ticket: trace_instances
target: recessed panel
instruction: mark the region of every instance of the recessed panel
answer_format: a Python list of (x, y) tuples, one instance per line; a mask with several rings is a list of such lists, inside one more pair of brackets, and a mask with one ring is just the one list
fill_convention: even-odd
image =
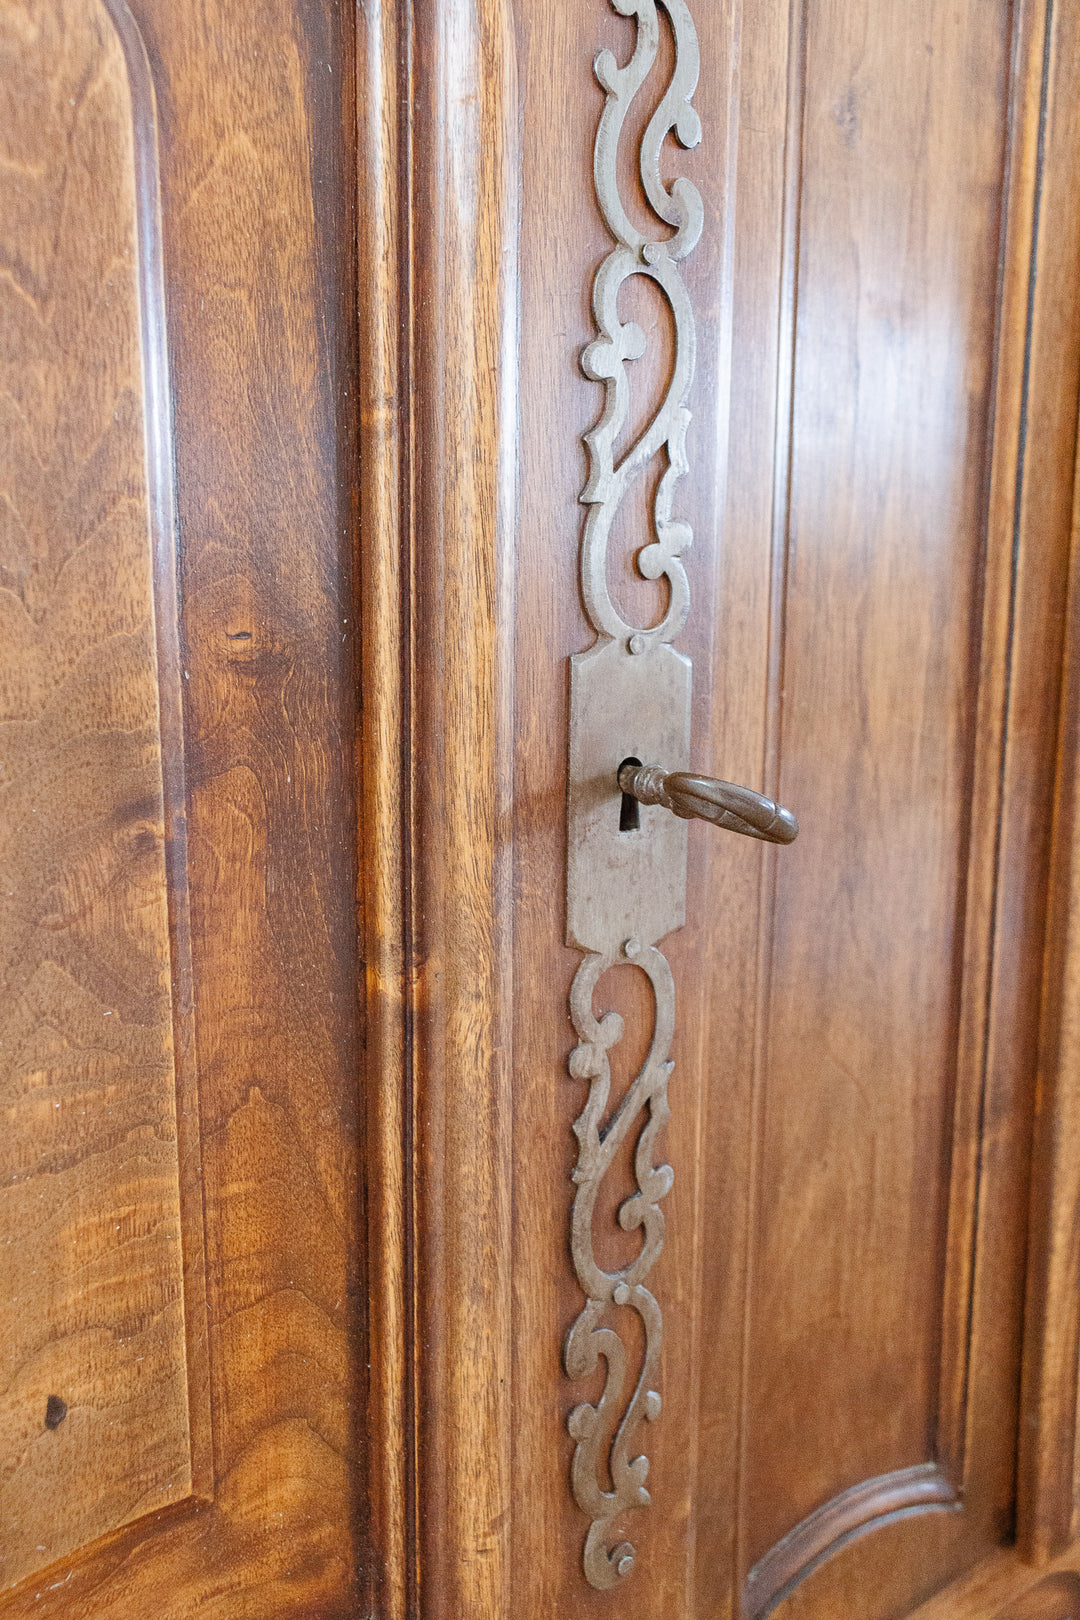
[(0, 11), (0, 705), (0, 1585), (8, 1587), (124, 1522), (185, 1496), (191, 1488), (160, 702), (140, 318), (136, 129), (123, 48), (99, 0), (28, 0)]
[[(751, 1566), (846, 1494), (941, 1462), (939, 1394), (945, 1325), (944, 1285), (957, 1087), (979, 1082), (958, 1069), (973, 792), (985, 524), (1008, 83), (1009, 7), (999, 3), (948, 10), (926, 2), (898, 7), (864, 0), (852, 7), (804, 7), (789, 93), (797, 243), (793, 290), (791, 434), (779, 793), (800, 816), (801, 839), (777, 866), (769, 987), (763, 1035), (746, 1424), (746, 1556)], [(888, 1512), (887, 1491), (872, 1515)]]

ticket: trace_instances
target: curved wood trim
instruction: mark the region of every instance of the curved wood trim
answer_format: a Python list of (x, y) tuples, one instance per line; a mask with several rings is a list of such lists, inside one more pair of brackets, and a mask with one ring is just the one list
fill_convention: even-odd
[(763, 1620), (803, 1579), (844, 1546), (879, 1523), (919, 1513), (960, 1508), (956, 1492), (936, 1464), (922, 1464), (871, 1478), (841, 1493), (799, 1523), (757, 1562), (747, 1576), (743, 1596), (743, 1620)]
[(102, 0), (123, 52), (129, 91), (132, 125), (143, 412), (156, 642), (176, 1084), (176, 1119), (180, 1185), (192, 1495), (209, 1499), (213, 1490), (213, 1450), (207, 1320), (206, 1268), (188, 880), (185, 767), (180, 640), (173, 422), (169, 378), (158, 146), (158, 117), (155, 91), (145, 41), (126, 0)]

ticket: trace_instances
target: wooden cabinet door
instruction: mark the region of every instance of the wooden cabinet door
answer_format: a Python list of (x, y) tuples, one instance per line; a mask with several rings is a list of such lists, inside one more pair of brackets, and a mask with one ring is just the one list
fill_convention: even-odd
[[(0, 1158), (0, 1617), (452, 1620), (946, 1620), (1069, 1615), (1077, 1599), (1075, 1170), (1077, 590), (1072, 545), (1080, 361), (1079, 10), (1074, 0), (848, 1), (364, 0), (355, 14), (329, 0), (4, 0), (0, 5)], [(567, 934), (569, 660), (608, 639), (645, 669), (658, 641), (693, 662), (688, 765), (790, 803), (800, 837), (781, 850), (698, 823), (689, 828), (685, 923), (602, 954)], [(605, 569), (583, 582), (584, 527), (610, 501)], [(635, 478), (616, 470), (644, 439)]]
[[(1057, 1037), (1043, 971), (1053, 826), (1066, 851), (1071, 743), (1060, 744), (1078, 391), (1077, 8), (1072, 4), (778, 3), (447, 4), (369, 6), (361, 17), (361, 328), (365, 369), (364, 639), (367, 908), (373, 923), (371, 1076), (383, 1099), (374, 1124), (371, 1209), (385, 1234), (373, 1278), (377, 1514), (393, 1558), (389, 1612), (443, 1617), (892, 1620), (935, 1598), (938, 1614), (994, 1616), (1038, 1577), (1023, 1561), (1071, 1540), (1076, 1288), (1068, 1260), (1075, 1202), (1052, 1205), (1053, 1129), (1031, 1159)], [(628, 658), (654, 636), (680, 583), (675, 552), (688, 579), (689, 616), (666, 640), (693, 659), (692, 766), (785, 802), (802, 822), (797, 843), (780, 851), (694, 823), (684, 927), (603, 958), (581, 995), (583, 952), (566, 941), (569, 660), (608, 636)], [(587, 523), (612, 499), (603, 585), (580, 581)], [(1075, 1581), (1066, 1570), (1030, 1598), (1031, 1612), (1070, 1613)], [(1055, 1344), (1048, 1358), (1036, 1322), (1056, 1265)], [(617, 817), (614, 773), (631, 725), (598, 792)], [(674, 376), (664, 433), (648, 438)], [(644, 443), (634, 479), (617, 470)]]
[(0, 1614), (77, 1617), (354, 1615), (366, 1574), (362, 1534), (363, 1249), (360, 1222), (351, 571), (353, 491), (353, 38), (333, 5), (197, 6), (103, 0), (6, 0), (0, 7), (0, 1411)]

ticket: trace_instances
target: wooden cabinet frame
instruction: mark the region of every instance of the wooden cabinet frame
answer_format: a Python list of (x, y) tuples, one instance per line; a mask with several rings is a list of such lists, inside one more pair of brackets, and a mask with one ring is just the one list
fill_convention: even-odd
[[(252, 1620), (555, 1620), (581, 1559), (556, 1518), (571, 1489), (554, 1291), (536, 1307), (573, 1196), (541, 1206), (528, 1164), (542, 1078), (522, 1071), (543, 1043), (522, 1039), (514, 830), (522, 767), (521, 617), (524, 401), (542, 382), (525, 371), (536, 139), (522, 108), (563, 108), (548, 83), (572, 71), (592, 90), (588, 57), (528, 59), (521, 31), (538, 14), (557, 42), (580, 12), (516, 0), (360, 0), (360, 5), (103, 0), (129, 51), (143, 205), (157, 139), (165, 293), (143, 364), (167, 345), (174, 427), (148, 412), (161, 499), (177, 508), (183, 729), (164, 765), (173, 821), (174, 931), (185, 932), (183, 879), (191, 898), (191, 971), (177, 977), (184, 1049), (180, 1140), (193, 1467), (190, 1494), (55, 1560), (47, 1587), (23, 1580), (0, 1601), (3, 1616)], [(962, 1498), (974, 1457), (992, 1456), (1001, 1546), (917, 1610), (921, 1620), (1006, 1620), (1032, 1591), (1071, 1602), (1080, 1560), (1080, 256), (1080, 0), (1015, 0), (999, 133), (1006, 148), (980, 575), (969, 877), (963, 937), (941, 1379), (934, 1458), (838, 1493), (813, 1527), (828, 1552), (865, 1506), (950, 1509)], [(733, 1257), (705, 1310), (698, 1285), (727, 1163), (694, 1180), (672, 1229), (693, 1230), (665, 1326), (687, 1376), (684, 1495), (662, 1522), (663, 1620), (732, 1620), (762, 1612), (812, 1558), (809, 1537), (748, 1594), (739, 1496), (741, 1386), (750, 1338), (739, 1315), (751, 1251), (754, 1098), (745, 1084), (721, 1128), (700, 1099), (698, 1115), (738, 1160), (725, 1233)], [(716, 182), (706, 347), (717, 510), (723, 509), (734, 326), (738, 94), (749, 0), (724, 0), (708, 12), (712, 107), (707, 154)], [(782, 226), (762, 258), (776, 276), (775, 486), (789, 480), (794, 330), (808, 0), (770, 0), (777, 66), (769, 111)], [(765, 976), (769, 867), (740, 877), (744, 932), (759, 952), (733, 991), (749, 1006)], [(730, 1349), (732, 1374), (703, 1431), (695, 1368)], [(776, 498), (761, 620), (782, 595), (785, 536)], [(1027, 1279), (1022, 1329), (980, 1355), (985, 1323), (1015, 1319)], [(549, 773), (537, 814), (563, 826), (562, 786)], [(560, 265), (585, 299), (596, 263)], [(780, 753), (771, 719), (761, 725), (766, 775)], [(546, 657), (545, 625), (529, 625), (529, 654)], [(780, 685), (772, 663), (743, 706)]]

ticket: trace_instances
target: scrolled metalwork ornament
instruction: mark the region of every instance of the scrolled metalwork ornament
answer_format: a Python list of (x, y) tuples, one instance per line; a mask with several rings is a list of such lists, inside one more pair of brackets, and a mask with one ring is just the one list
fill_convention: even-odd
[[(621, 67), (609, 49), (597, 55), (594, 71), (607, 96), (594, 143), (594, 175), (598, 201), (616, 244), (596, 273), (592, 299), (597, 335), (581, 357), (586, 376), (605, 385), (604, 410), (585, 438), (590, 466), (581, 501), (589, 507), (580, 553), (581, 588), (598, 644), (574, 659), (572, 704), (584, 708), (599, 680), (598, 667), (633, 665), (657, 691), (672, 689), (686, 714), (673, 731), (677, 748), (689, 723), (689, 662), (670, 645), (685, 624), (690, 605), (689, 583), (681, 558), (693, 539), (690, 525), (673, 517), (674, 488), (686, 471), (687, 397), (695, 366), (695, 317), (678, 265), (701, 238), (704, 214), (700, 192), (685, 178), (663, 184), (659, 155), (669, 132), (685, 148), (699, 144), (702, 127), (691, 101), (700, 71), (697, 35), (684, 0), (611, 0), (615, 10), (637, 22), (631, 58)], [(648, 1458), (639, 1450), (641, 1423), (657, 1419), (662, 1405), (657, 1385), (662, 1329), (660, 1306), (645, 1284), (664, 1244), (664, 1216), (659, 1205), (673, 1183), (672, 1167), (654, 1162), (658, 1138), (667, 1120), (675, 1010), (673, 973), (656, 940), (682, 920), (682, 911), (616, 943), (614, 906), (595, 908), (572, 869), (568, 882), (568, 939), (586, 952), (571, 986), (570, 1012), (579, 1043), (570, 1057), (570, 1075), (589, 1086), (586, 1104), (574, 1126), (579, 1146), (571, 1238), (574, 1267), (587, 1301), (566, 1337), (565, 1370), (574, 1381), (591, 1376), (604, 1358), (605, 1384), (597, 1404), (579, 1403), (567, 1421), (576, 1444), (572, 1466), (573, 1497), (591, 1521), (584, 1547), (584, 1574), (595, 1589), (610, 1589), (631, 1571), (636, 1556), (632, 1543), (615, 1535), (615, 1520), (627, 1510), (648, 1505)], [(636, 556), (644, 577), (668, 582), (669, 599), (661, 622), (644, 627), (627, 622), (612, 600), (608, 579), (608, 545), (615, 518), (630, 488), (662, 454), (668, 462), (654, 493), (651, 537)], [(644, 355), (647, 344), (640, 326), (619, 316), (619, 291), (635, 275), (658, 285), (671, 309), (675, 337), (673, 369), (664, 397), (637, 440), (616, 462), (615, 449), (627, 421), (630, 401), (628, 363)], [(618, 963), (631, 963), (648, 977), (655, 1007), (649, 1054), (621, 1103), (609, 1117), (610, 1053), (622, 1036), (622, 1020), (613, 1012), (597, 1017), (593, 995), (603, 974)], [(676, 48), (672, 77), (640, 141), (639, 164), (645, 195), (660, 224), (651, 240), (632, 223), (619, 194), (615, 158), (627, 115), (658, 57), (660, 4), (668, 15)], [(601, 1184), (620, 1148), (633, 1138), (636, 1192), (619, 1207), (621, 1229), (641, 1233), (641, 1249), (630, 1265), (608, 1272), (595, 1257), (593, 1219)], [(571, 825), (590, 814), (589, 742), (571, 740)], [(639, 1316), (645, 1345), (640, 1372), (628, 1395), (628, 1348), (617, 1322), (625, 1309)], [(618, 795), (615, 751), (609, 787)]]
[[(622, 1019), (610, 1012), (598, 1020), (591, 1005), (598, 978), (613, 964), (611, 958), (593, 952), (584, 959), (575, 977), (571, 999), (574, 1023), (581, 1040), (569, 1061), (573, 1077), (590, 1082), (587, 1104), (574, 1126), (579, 1146), (571, 1241), (578, 1277), (588, 1302), (570, 1330), (565, 1349), (565, 1366), (570, 1378), (583, 1379), (594, 1373), (601, 1355), (606, 1361), (605, 1386), (598, 1405), (580, 1404), (570, 1414), (569, 1429), (577, 1444), (571, 1470), (576, 1503), (592, 1518), (583, 1556), (586, 1578), (598, 1589), (610, 1588), (634, 1566), (634, 1547), (627, 1541), (609, 1546), (611, 1522), (627, 1508), (648, 1505), (648, 1458), (630, 1449), (641, 1420), (657, 1418), (662, 1400), (654, 1386), (659, 1363), (662, 1323), (659, 1305), (643, 1282), (663, 1247), (664, 1217), (659, 1203), (672, 1186), (672, 1168), (652, 1161), (656, 1140), (669, 1116), (667, 1092), (674, 1013), (674, 988), (668, 960), (655, 947), (632, 949), (633, 960), (648, 974), (655, 996), (655, 1020), (648, 1059), (611, 1120), (604, 1119), (610, 1086), (609, 1050), (622, 1036)], [(626, 1231), (642, 1230), (642, 1247), (631, 1265), (615, 1273), (604, 1270), (596, 1260), (591, 1239), (594, 1208), (604, 1175), (644, 1112), (647, 1116), (637, 1138), (634, 1161), (637, 1192), (621, 1204), (618, 1223)], [(639, 1378), (619, 1422), (627, 1371), (626, 1346), (616, 1330), (602, 1324), (610, 1305), (636, 1310), (644, 1326), (645, 1350)], [(608, 1460), (613, 1489), (607, 1492), (599, 1483), (600, 1446), (617, 1422)]]

